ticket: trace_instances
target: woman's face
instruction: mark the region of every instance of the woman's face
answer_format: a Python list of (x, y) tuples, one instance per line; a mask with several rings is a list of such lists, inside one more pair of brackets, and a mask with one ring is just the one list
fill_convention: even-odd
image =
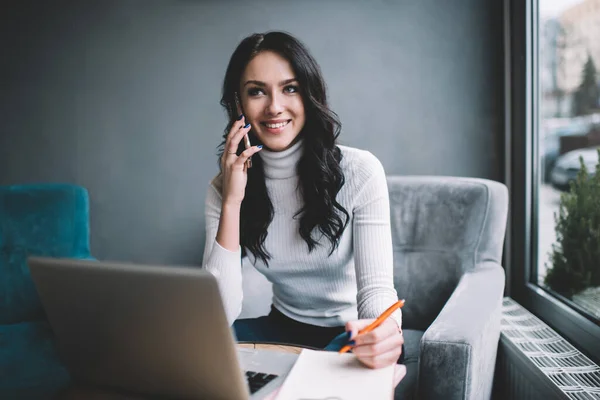
[(253, 131), (265, 147), (273, 151), (281, 151), (287, 149), (295, 142), (305, 123), (305, 113), (303, 101), (295, 75), (289, 62), (278, 54), (270, 51), (262, 51), (250, 61), (241, 77), (240, 87), (241, 101), (246, 123), (251, 123)]

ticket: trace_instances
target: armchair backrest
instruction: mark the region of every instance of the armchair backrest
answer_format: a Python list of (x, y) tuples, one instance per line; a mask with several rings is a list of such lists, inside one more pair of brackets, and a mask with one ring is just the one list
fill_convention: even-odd
[(86, 258), (90, 256), (89, 245), (89, 202), (87, 190), (78, 186), (63, 184), (34, 184), (26, 185), (0, 186), (0, 324), (18, 323), (43, 318), (43, 311), (34, 285), (31, 279), (26, 259), (29, 255), (75, 258)]
[(508, 191), (505, 185), (494, 181), (474, 178), (422, 176), (388, 176), (388, 184), (390, 199), (391, 224), (394, 253), (394, 279), (399, 298), (404, 298), (407, 302), (403, 309), (403, 325), (407, 328), (425, 330), (437, 316), (452, 293), (462, 275), (486, 261), (501, 264), (508, 208)]

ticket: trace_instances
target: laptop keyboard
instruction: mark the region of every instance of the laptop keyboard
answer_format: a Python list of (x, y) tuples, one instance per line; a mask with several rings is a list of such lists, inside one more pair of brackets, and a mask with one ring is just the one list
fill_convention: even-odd
[(278, 375), (254, 372), (255, 371), (246, 371), (246, 376), (250, 391), (251, 394), (255, 393), (264, 386), (274, 379), (278, 377)]

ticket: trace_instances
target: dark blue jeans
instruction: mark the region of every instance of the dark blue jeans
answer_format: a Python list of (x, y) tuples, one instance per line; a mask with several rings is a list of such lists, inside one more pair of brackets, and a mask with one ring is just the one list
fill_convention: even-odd
[[(238, 342), (250, 342), (279, 343), (297, 345), (310, 348), (337, 351), (347, 343), (348, 339), (348, 335), (344, 326), (332, 327), (323, 327), (302, 323), (292, 319), (286, 316), (272, 306), (270, 313), (266, 316), (257, 318), (236, 320), (233, 325)], [(403, 350), (398, 362), (402, 363), (404, 359), (404, 345)]]
[(299, 322), (286, 316), (272, 306), (270, 313), (266, 316), (250, 319), (244, 319), (236, 320), (233, 325), (238, 342), (255, 342), (282, 343), (302, 346), (317, 349), (322, 349), (326, 346), (337, 336), (341, 334), (345, 334), (345, 326), (331, 327), (323, 327), (311, 325)]

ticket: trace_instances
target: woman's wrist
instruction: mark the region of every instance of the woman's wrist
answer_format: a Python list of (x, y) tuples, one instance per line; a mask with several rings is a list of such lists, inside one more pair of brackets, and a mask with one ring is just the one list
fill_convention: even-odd
[(224, 202), (222, 206), (221, 214), (233, 212), (239, 214), (241, 210), (241, 203), (233, 202)]
[(240, 206), (232, 203), (223, 203), (222, 205), (218, 231), (217, 232), (216, 239), (220, 246), (231, 251), (238, 251), (240, 244), (240, 236), (239, 232), (240, 216)]

